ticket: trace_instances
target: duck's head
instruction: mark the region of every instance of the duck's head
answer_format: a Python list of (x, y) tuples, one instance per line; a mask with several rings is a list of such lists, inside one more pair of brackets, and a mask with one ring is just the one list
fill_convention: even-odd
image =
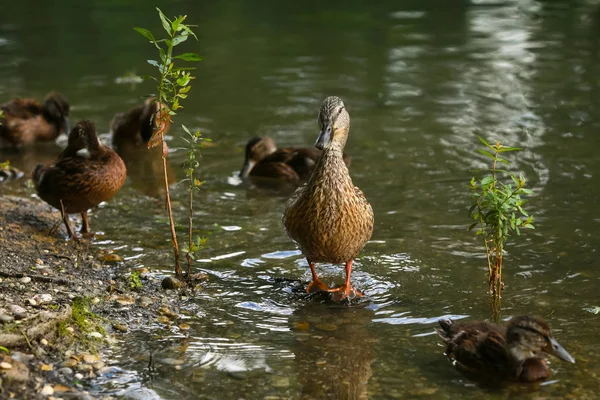
[(163, 104), (158, 102), (154, 96), (145, 100), (143, 110), (140, 118), (141, 122), (141, 136), (144, 143), (148, 143), (155, 132), (160, 132), (165, 133), (169, 130), (171, 122), (168, 108)]
[(43, 108), (45, 113), (48, 118), (56, 122), (60, 128), (61, 131), (67, 134), (69, 133), (69, 125), (68, 118), (70, 107), (67, 99), (61, 94), (57, 92), (51, 92), (45, 97)]
[(575, 363), (575, 359), (553, 338), (548, 323), (539, 317), (525, 316), (518, 316), (511, 319), (507, 327), (506, 338), (508, 346), (512, 355), (520, 361), (537, 356), (541, 352), (551, 354), (563, 360), (571, 363)]
[(240, 178), (245, 178), (249, 173), (255, 164), (259, 162), (269, 155), (275, 152), (277, 148), (273, 140), (269, 137), (265, 136), (266, 137), (254, 137), (248, 141), (245, 150), (245, 160), (242, 168), (240, 171)]
[(318, 123), (320, 130), (315, 146), (317, 149), (322, 150), (329, 148), (333, 143), (341, 149), (345, 146), (350, 125), (350, 118), (343, 102), (339, 97), (333, 96), (328, 96), (323, 102), (320, 109), (318, 117)]
[(69, 134), (67, 149), (65, 150), (72, 154), (84, 149), (85, 149), (91, 152), (98, 149), (100, 145), (96, 132), (95, 124), (89, 120), (82, 120), (73, 128)]

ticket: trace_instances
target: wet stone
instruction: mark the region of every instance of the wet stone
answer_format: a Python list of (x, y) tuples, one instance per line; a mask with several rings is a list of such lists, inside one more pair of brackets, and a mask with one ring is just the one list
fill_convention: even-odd
[(15, 318), (11, 315), (6, 314), (2, 313), (0, 313), (0, 322), (5, 323), (9, 323), (13, 321), (14, 321)]
[(128, 329), (127, 325), (119, 323), (114, 323), (112, 326), (114, 330), (121, 332), (127, 332), (128, 330)]
[(188, 285), (183, 281), (177, 279), (177, 278), (169, 276), (169, 277), (164, 278), (161, 284), (162, 288), (166, 290), (170, 290), (175, 289), (186, 287)]
[(73, 376), (73, 371), (72, 369), (67, 367), (65, 367), (58, 369), (57, 372), (58, 373), (65, 376), (69, 377)]
[(31, 282), (31, 277), (26, 276), (19, 279), (19, 282), (23, 284), (27, 284)]
[(138, 303), (140, 307), (144, 307), (145, 308), (152, 304), (154, 302), (151, 298), (143, 296), (145, 297), (139, 297)]
[(54, 389), (49, 385), (45, 385), (42, 389), (40, 393), (41, 395), (46, 396), (50, 396), (54, 394)]

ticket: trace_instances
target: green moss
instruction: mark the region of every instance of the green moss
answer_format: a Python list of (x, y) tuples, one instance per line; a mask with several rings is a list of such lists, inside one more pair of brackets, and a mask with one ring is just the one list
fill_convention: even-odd
[(142, 282), (140, 281), (139, 272), (136, 271), (131, 274), (128, 279), (129, 283), (129, 287), (133, 290), (136, 290), (142, 288), (143, 286)]

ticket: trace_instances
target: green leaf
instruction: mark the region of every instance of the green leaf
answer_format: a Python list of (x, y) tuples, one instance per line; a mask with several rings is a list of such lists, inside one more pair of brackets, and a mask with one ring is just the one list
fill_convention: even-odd
[(174, 47), (183, 42), (187, 40), (189, 36), (187, 35), (182, 35), (175, 37), (172, 41), (172, 46)]
[(151, 32), (145, 28), (137, 27), (132, 28), (135, 30), (150, 41), (152, 42), (156, 41), (155, 40)]
[(493, 182), (494, 180), (495, 179), (491, 176), (487, 176), (482, 179), (480, 184), (482, 185), (480, 186), (486, 186)]
[(498, 149), (497, 148), (498, 153), (513, 151), (518, 151), (523, 150), (522, 148), (518, 148), (505, 146), (503, 146)]
[(485, 146), (490, 147), (490, 145), (485, 139), (480, 136), (477, 136), (478, 138)]
[(160, 63), (159, 65), (158, 61), (154, 60), (147, 60), (147, 63), (151, 65), (156, 67), (160, 67)]
[(476, 150), (481, 154), (482, 154), (487, 157), (491, 158), (492, 160), (495, 159), (495, 156), (488, 152), (489, 151), (478, 149), (480, 150)]
[(171, 22), (163, 13), (158, 7), (156, 7), (164, 29), (167, 33), (167, 34), (171, 35)]
[(187, 25), (181, 24), (180, 28), (181, 28), (186, 31), (189, 35), (191, 35), (197, 40), (198, 40), (196, 35), (195, 34), (190, 28), (191, 25)]
[(468, 227), (468, 231), (471, 231), (476, 225), (477, 227), (478, 222), (475, 222)]
[(498, 158), (495, 160), (504, 164), (508, 165), (511, 163), (507, 160), (502, 158)]
[(185, 53), (172, 57), (175, 59), (181, 59), (185, 61), (201, 61), (202, 59), (203, 58), (199, 55), (195, 53)]

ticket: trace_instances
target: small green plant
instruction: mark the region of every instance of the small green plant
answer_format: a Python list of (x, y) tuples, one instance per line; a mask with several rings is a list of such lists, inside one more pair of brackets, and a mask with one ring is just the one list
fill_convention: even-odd
[(140, 280), (140, 276), (139, 272), (135, 271), (131, 273), (131, 274), (128, 278), (129, 285), (130, 289), (135, 290), (142, 288), (143, 286), (142, 282)]
[(4, 113), (1, 109), (0, 111), (0, 126), (2, 125), (4, 117)]
[(190, 74), (194, 67), (180, 67), (175, 65), (175, 61), (200, 61), (201, 57), (195, 53), (185, 53), (174, 55), (174, 48), (185, 41), (191, 36), (198, 39), (191, 29), (192, 25), (183, 24), (187, 16), (179, 16), (172, 20), (166, 17), (161, 10), (157, 8), (163, 28), (167, 34), (165, 38), (158, 39), (147, 29), (137, 27), (133, 28), (154, 45), (158, 52), (159, 60), (147, 60), (149, 64), (157, 68), (159, 77), (150, 76), (144, 78), (154, 80), (157, 85), (157, 100), (161, 106), (166, 108), (168, 112), (159, 111), (161, 122), (147, 145), (151, 147), (162, 144), (163, 173), (166, 195), (166, 204), (168, 212), (173, 247), (175, 259), (175, 271), (177, 278), (181, 279), (183, 276), (180, 265), (180, 253), (172, 210), (168, 180), (167, 164), (168, 148), (164, 136), (166, 129), (178, 109), (182, 108), (180, 100), (187, 98), (187, 94), (191, 88), (190, 81), (195, 78)]
[(198, 190), (205, 182), (196, 178), (195, 174), (196, 170), (199, 166), (198, 158), (201, 158), (200, 150), (203, 146), (205, 142), (210, 142), (210, 138), (203, 138), (199, 130), (192, 132), (184, 125), (182, 125), (183, 130), (185, 131), (188, 137), (184, 139), (188, 146), (186, 165), (186, 176), (188, 181), (189, 193), (188, 216), (188, 245), (182, 250), (186, 254), (187, 264), (187, 279), (191, 280), (191, 265), (196, 253), (203, 248), (207, 240), (205, 237), (198, 237), (194, 241), (193, 230), (193, 198), (194, 192)]
[[(491, 168), (487, 170), (490, 174), (485, 176), (479, 180), (473, 177), (470, 182), (470, 187), (472, 191), (473, 203), (468, 213), (476, 221), (468, 228), (471, 230), (477, 227), (476, 234), (482, 236), (486, 252), (489, 272), (489, 290), (492, 295), (499, 296), (503, 287), (502, 276), (503, 254), (505, 245), (511, 233), (515, 232), (518, 237), (521, 228), (533, 229), (533, 217), (526, 212), (523, 207), (525, 201), (520, 196), (533, 193), (530, 189), (525, 188), (525, 178), (521, 175), (517, 177), (505, 170), (498, 169), (498, 163), (509, 165), (509, 161), (500, 157), (501, 153), (516, 151), (523, 149), (504, 146), (499, 143), (489, 144), (485, 139), (478, 137), (486, 148), (477, 151), (492, 160)], [(502, 181), (500, 174), (504, 178), (510, 178), (508, 182)]]

